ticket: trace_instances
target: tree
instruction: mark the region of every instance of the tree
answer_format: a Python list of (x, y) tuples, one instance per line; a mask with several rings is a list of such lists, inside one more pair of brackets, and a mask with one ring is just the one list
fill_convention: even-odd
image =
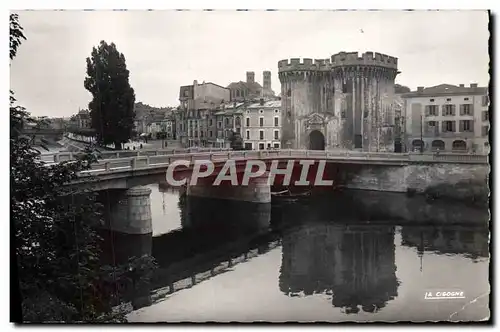
[(395, 93), (398, 94), (406, 93), (411, 92), (410, 88), (399, 84), (395, 84), (394, 86), (395, 90)]
[(93, 99), (89, 104), (92, 126), (96, 131), (98, 143), (104, 145), (114, 144), (117, 150), (121, 149), (121, 144), (126, 142), (132, 137), (134, 126), (135, 113), (134, 111), (135, 95), (134, 91), (129, 82), (129, 72), (126, 66), (124, 54), (119, 53), (114, 43), (108, 44), (104, 41), (101, 41), (98, 47), (94, 47), (91, 53), (91, 57), (86, 59), (87, 65), (87, 75), (84, 82), (84, 86), (92, 95)]
[[(120, 292), (107, 292), (102, 289), (110, 279), (112, 285), (130, 278), (126, 273), (133, 264), (129, 263), (124, 266), (105, 267), (100, 265), (99, 258), (100, 254), (99, 243), (100, 239), (93, 226), (100, 223), (102, 218), (102, 206), (97, 202), (95, 193), (77, 191), (66, 184), (75, 179), (80, 171), (88, 169), (96, 159), (95, 154), (90, 151), (75, 160), (49, 166), (39, 159), (40, 152), (32, 146), (31, 139), (22, 134), (22, 128), (27, 124), (37, 124), (37, 120), (32, 118), (24, 108), (17, 104), (11, 91), (10, 106), (10, 116), (11, 126), (10, 141), (11, 165), (10, 172), (11, 226), (14, 262), (14, 269), (18, 279), (11, 281), (19, 291), (23, 321), (33, 322), (76, 321), (122, 320), (122, 316), (115, 317), (111, 315), (111, 304), (113, 299), (121, 296)], [(10, 14), (10, 48), (11, 60), (17, 53), (17, 49), (25, 37), (16, 14)], [(146, 259), (147, 266), (152, 266), (151, 259)], [(151, 268), (146, 268), (146, 275), (150, 274)]]

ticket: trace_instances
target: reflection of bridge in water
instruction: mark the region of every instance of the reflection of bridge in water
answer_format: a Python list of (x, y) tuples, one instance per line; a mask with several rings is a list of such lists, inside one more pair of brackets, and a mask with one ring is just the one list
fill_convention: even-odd
[[(154, 256), (159, 266), (153, 277), (151, 288), (155, 290), (153, 297), (161, 297), (179, 290), (190, 287), (211, 277), (229, 270), (236, 264), (249, 260), (279, 245), (278, 235), (270, 231), (271, 210), (269, 205), (255, 204), (244, 202), (233, 202), (229, 204), (212, 199), (189, 197), (185, 195), (179, 195), (179, 204), (182, 228), (152, 238), (152, 234), (134, 235), (115, 232), (111, 234), (103, 231), (105, 260), (112, 262), (112, 251), (116, 263), (124, 262), (130, 257), (148, 254)], [(164, 192), (179, 192), (165, 186), (161, 186)]]

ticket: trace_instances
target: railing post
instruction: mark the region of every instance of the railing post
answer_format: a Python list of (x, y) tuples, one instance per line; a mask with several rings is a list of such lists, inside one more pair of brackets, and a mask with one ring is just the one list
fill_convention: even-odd
[(116, 158), (119, 158), (119, 152), (116, 152)]
[(150, 155), (146, 156), (146, 166), (149, 166), (150, 164), (150, 156), (148, 156)]
[(110, 163), (109, 162), (105, 162), (104, 167), (105, 165), (105, 171), (110, 171)]
[(55, 163), (59, 163), (60, 158), (58, 153), (57, 152), (54, 156), (54, 161)]
[(136, 157), (133, 157), (131, 160), (131, 164), (130, 166), (133, 171), (136, 167)]

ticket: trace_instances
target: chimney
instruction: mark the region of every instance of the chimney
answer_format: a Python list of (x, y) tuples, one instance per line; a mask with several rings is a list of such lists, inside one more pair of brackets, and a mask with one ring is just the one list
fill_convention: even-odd
[(194, 86), (198, 85), (198, 84), (197, 80), (194, 80), (193, 84)]
[(246, 77), (247, 83), (249, 83), (250, 84), (255, 82), (255, 73), (253, 72), (246, 72)]
[(478, 84), (476, 83), (471, 83), (470, 86), (472, 88), (477, 88), (478, 86)]
[(423, 92), (424, 88), (425, 87), (420, 86), (422, 87), (417, 87), (417, 92)]
[(460, 88), (464, 88), (465, 87), (464, 84), (459, 84), (459, 86)]
[(264, 104), (264, 99), (262, 98), (260, 98), (260, 105), (263, 106)]

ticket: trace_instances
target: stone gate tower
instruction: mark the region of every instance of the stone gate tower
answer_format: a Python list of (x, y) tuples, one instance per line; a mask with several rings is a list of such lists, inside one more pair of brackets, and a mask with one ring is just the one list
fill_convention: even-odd
[(309, 59), (295, 59), (278, 61), (279, 77), (281, 83), (282, 109), (282, 146), (299, 149), (357, 149), (365, 151), (394, 151), (394, 135), (393, 131), (394, 121), (393, 103), (394, 93), (394, 81), (397, 74), (397, 58), (378, 53), (366, 52), (360, 57), (357, 52), (341, 52), (328, 59), (313, 60)]

